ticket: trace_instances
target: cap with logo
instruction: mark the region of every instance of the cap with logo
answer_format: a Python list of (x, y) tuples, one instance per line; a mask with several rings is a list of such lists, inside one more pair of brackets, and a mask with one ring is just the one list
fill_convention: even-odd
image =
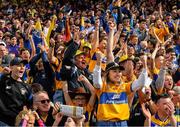
[(111, 63), (107, 64), (105, 71), (108, 72), (111, 70), (117, 69), (122, 70), (124, 70), (124, 67), (120, 66), (118, 66), (120, 65), (115, 62), (109, 62)]
[(10, 66), (11, 66), (23, 64), (25, 65), (29, 63), (28, 62), (27, 60), (23, 60), (23, 59), (19, 57), (15, 57), (12, 61), (11, 59)]

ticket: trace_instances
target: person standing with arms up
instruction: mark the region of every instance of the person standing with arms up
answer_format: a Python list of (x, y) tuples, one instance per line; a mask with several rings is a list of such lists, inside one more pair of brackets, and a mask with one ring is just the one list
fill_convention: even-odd
[(124, 67), (120, 66), (116, 63), (114, 61), (114, 57), (112, 51), (113, 40), (114, 30), (115, 28), (113, 22), (109, 22), (110, 27), (109, 40), (107, 47), (107, 60), (108, 64), (107, 64), (104, 77), (101, 77), (101, 66), (100, 68), (101, 60), (101, 54), (99, 53), (95, 54), (97, 55), (97, 63), (94, 70), (93, 77), (93, 83), (97, 91), (96, 91), (98, 98), (97, 121), (98, 119), (97, 125), (100, 126), (127, 126), (127, 120), (129, 119), (130, 111), (129, 113), (128, 98), (128, 94), (132, 93), (141, 88), (145, 85), (146, 80), (148, 76), (147, 71), (147, 66), (146, 61), (147, 63), (147, 57), (143, 57), (143, 62), (144, 68), (137, 80), (136, 80), (132, 83), (123, 83), (121, 79), (122, 74), (121, 71), (124, 70)]

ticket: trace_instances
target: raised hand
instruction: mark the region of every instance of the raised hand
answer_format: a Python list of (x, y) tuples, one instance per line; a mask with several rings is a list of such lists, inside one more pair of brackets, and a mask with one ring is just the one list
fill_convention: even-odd
[(148, 108), (147, 110), (144, 103), (142, 103), (141, 106), (144, 116), (148, 119), (151, 119), (151, 113), (150, 112)]
[(28, 34), (28, 39), (31, 40), (33, 39), (31, 34)]
[(99, 28), (100, 24), (100, 20), (98, 19), (96, 19), (95, 23), (95, 27), (98, 28)]
[(85, 76), (81, 74), (78, 78), (78, 81), (85, 82), (89, 80), (85, 77)]
[(36, 111), (32, 111), (32, 112), (34, 115), (36, 120), (39, 120), (40, 119), (39, 115)]
[(51, 47), (55, 47), (55, 41), (52, 37), (50, 40), (50, 45)]
[(118, 0), (117, 2), (117, 6), (120, 7), (121, 7), (122, 1), (123, 0)]
[(42, 52), (46, 50), (45, 49), (44, 45), (38, 44), (38, 49), (39, 47)]
[(9, 67), (4, 67), (2, 73), (5, 74), (10, 74), (11, 70)]
[(110, 30), (115, 30), (116, 26), (114, 22), (112, 21), (110, 21), (108, 22)]
[(144, 68), (148, 69), (147, 68), (147, 55), (143, 55), (142, 57), (141, 55), (141, 60), (143, 64)]
[(173, 116), (175, 111), (174, 104), (172, 102), (168, 102), (170, 103), (167, 103), (167, 113), (169, 117)]
[(22, 115), (22, 119), (24, 119), (28, 121), (29, 119), (29, 115), (28, 115), (30, 112), (25, 105), (24, 107), (23, 105)]
[(99, 64), (100, 65), (102, 57), (102, 53), (100, 52), (96, 52), (97, 64)]
[(26, 119), (24, 120), (29, 121), (29, 119), (30, 119), (28, 114), (22, 114), (22, 119)]
[(85, 120), (85, 116), (84, 115), (80, 118), (74, 118), (74, 122), (75, 121), (77, 126), (82, 127)]
[(58, 122), (56, 121), (60, 122), (61, 121), (63, 116), (62, 113), (60, 113), (60, 112), (56, 114), (55, 117), (55, 121)]
[(64, 92), (67, 92), (68, 90), (68, 86), (67, 81), (61, 81), (63, 87), (62, 88)]
[(55, 118), (60, 109), (60, 103), (58, 102), (57, 101), (53, 107), (53, 110), (52, 114)]
[(120, 24), (118, 26), (118, 31), (122, 31), (123, 30), (123, 26), (124, 25)]
[(79, 27), (75, 27), (74, 32), (74, 41), (78, 44), (80, 44), (80, 34)]

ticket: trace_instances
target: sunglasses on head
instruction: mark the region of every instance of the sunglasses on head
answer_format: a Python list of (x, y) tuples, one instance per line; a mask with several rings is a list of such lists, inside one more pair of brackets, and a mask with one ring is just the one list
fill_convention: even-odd
[(49, 99), (45, 99), (45, 100), (38, 101), (41, 102), (43, 104), (47, 103), (45, 102), (50, 103), (50, 100)]

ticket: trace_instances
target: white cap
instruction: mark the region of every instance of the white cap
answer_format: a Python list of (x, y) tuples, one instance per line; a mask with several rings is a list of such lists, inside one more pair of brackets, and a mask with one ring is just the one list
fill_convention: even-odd
[(6, 43), (5, 42), (0, 40), (0, 45), (4, 45), (6, 48)]

